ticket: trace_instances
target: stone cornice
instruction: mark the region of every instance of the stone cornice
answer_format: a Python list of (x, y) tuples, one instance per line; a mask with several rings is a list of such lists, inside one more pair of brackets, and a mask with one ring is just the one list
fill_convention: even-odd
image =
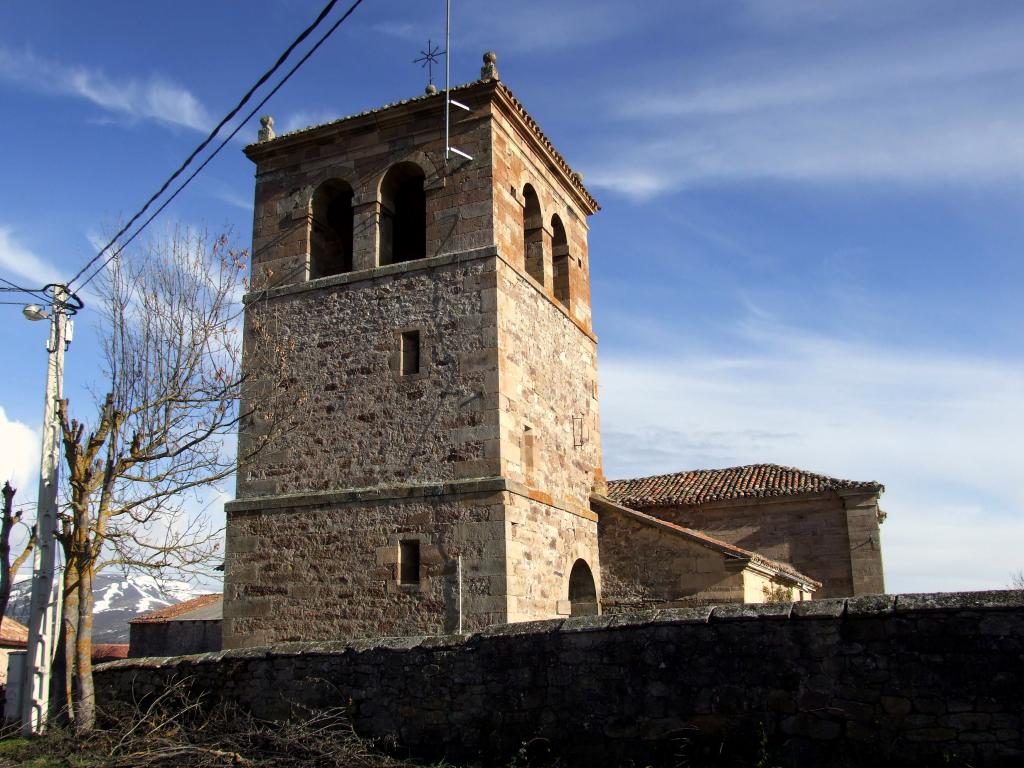
[(255, 512), (271, 512), (298, 507), (340, 505), (363, 502), (371, 502), (508, 492), (586, 519), (596, 521), (597, 517), (592, 511), (584, 509), (573, 509), (568, 503), (539, 493), (523, 484), (504, 477), (494, 477), (454, 480), (435, 483), (417, 483), (360, 487), (318, 492), (307, 492), (237, 499), (226, 503), (224, 508), (227, 515)]
[(248, 293), (243, 298), (243, 303), (248, 304), (257, 300), (269, 299), (382, 278), (431, 269), (493, 257), (497, 255), (497, 248), (493, 244), (479, 248), (442, 254), (435, 256), (344, 273), (321, 278), (293, 283)]
[[(581, 176), (574, 171), (508, 87), (499, 80), (479, 80), (450, 89), (461, 101), (478, 95), (485, 97), (489, 103), (498, 105), (504, 115), (520, 126), (523, 134), (530, 142), (539, 155), (548, 159), (556, 175), (576, 198), (582, 210), (589, 215), (599, 210), (600, 206), (584, 185)], [(393, 124), (407, 118), (410, 114), (430, 108), (441, 108), (444, 103), (444, 92), (414, 97), (333, 121), (284, 134), (268, 141), (254, 143), (245, 147), (244, 152), (249, 159), (257, 163), (333, 134), (358, 131), (368, 125)]]

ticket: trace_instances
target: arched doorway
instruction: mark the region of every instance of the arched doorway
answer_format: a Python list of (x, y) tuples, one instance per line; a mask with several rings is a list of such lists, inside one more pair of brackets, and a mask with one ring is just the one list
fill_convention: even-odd
[(582, 559), (578, 559), (574, 564), (570, 573), (568, 596), (571, 608), (571, 616), (599, 615), (599, 610), (595, 580), (588, 564)]

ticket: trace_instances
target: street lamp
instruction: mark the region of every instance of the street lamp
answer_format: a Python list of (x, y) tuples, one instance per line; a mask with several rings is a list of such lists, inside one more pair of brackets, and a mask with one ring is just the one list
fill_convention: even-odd
[(28, 304), (23, 309), (23, 314), (29, 321), (37, 321), (47, 319), (49, 319), (50, 315), (47, 311), (40, 306), (35, 304)]
[(61, 433), (57, 413), (57, 406), (62, 390), (64, 353), (71, 339), (72, 324), (69, 317), (83, 306), (82, 302), (63, 285), (49, 285), (43, 290), (53, 291), (50, 312), (35, 304), (24, 306), (23, 315), (31, 321), (50, 319), (50, 332), (47, 345), (48, 369), (44, 408), (42, 450), (39, 482), (36, 543), (33, 553), (33, 573), (29, 622), (29, 634), (22, 687), (21, 711), (22, 731), (27, 735), (42, 733), (48, 719), (50, 678), (56, 650), (61, 606), (59, 584), (55, 578), (57, 518), (57, 491)]

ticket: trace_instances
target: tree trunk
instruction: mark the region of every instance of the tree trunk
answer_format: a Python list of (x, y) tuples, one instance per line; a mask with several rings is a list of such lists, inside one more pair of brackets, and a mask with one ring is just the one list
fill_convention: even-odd
[(2, 489), (3, 501), (2, 524), (0, 524), (0, 622), (5, 615), (11, 589), (11, 583), (13, 575), (10, 571), (10, 537), (14, 526), (13, 505), (13, 499), (16, 491), (6, 481)]
[(94, 563), (84, 557), (78, 564), (78, 583), (77, 587), (78, 601), (78, 622), (75, 640), (75, 668), (76, 694), (74, 704), (74, 723), (76, 731), (80, 733), (91, 731), (95, 723), (95, 700), (91, 660), (93, 615), (93, 596), (92, 591), (94, 571)]
[(77, 647), (76, 640), (79, 615), (79, 598), (77, 586), (77, 561), (68, 556), (63, 576), (62, 594), (63, 598), (62, 609), (62, 635), (61, 642), (64, 659), (63, 694), (65, 714), (68, 721), (72, 721), (74, 715), (73, 704), (74, 700), (75, 666)]

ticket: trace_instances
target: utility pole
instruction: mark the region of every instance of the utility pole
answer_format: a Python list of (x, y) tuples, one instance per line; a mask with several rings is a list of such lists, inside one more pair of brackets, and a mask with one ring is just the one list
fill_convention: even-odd
[(50, 313), (35, 305), (26, 306), (22, 313), (30, 320), (50, 319), (50, 331), (47, 345), (48, 365), (44, 409), (37, 521), (37, 542), (34, 550), (29, 631), (21, 705), (22, 731), (26, 736), (43, 732), (49, 718), (49, 694), (51, 673), (59, 632), (61, 603), (59, 591), (60, 580), (55, 580), (58, 472), (60, 457), (61, 433), (57, 415), (57, 405), (62, 393), (64, 352), (71, 339), (71, 322), (67, 316), (77, 309), (68, 304), (69, 298), (76, 299), (65, 286), (53, 285)]

